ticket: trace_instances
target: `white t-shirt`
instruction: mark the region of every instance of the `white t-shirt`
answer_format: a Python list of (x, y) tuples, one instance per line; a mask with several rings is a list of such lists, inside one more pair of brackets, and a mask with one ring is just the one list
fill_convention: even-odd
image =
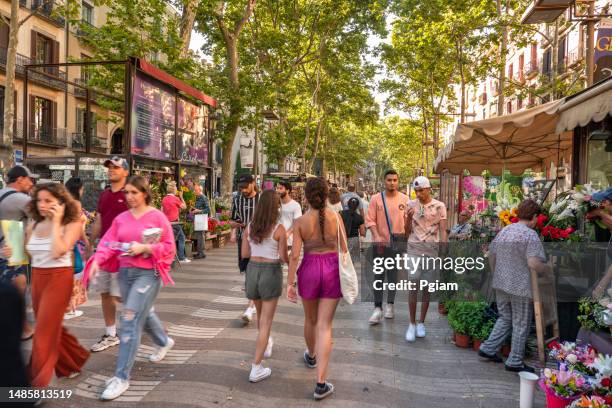
[[(282, 203), (280, 221), (287, 231), (291, 228), (293, 224), (296, 219), (302, 216), (302, 212), (301, 207), (295, 200), (291, 200), (290, 202), (286, 204)], [(290, 236), (288, 240), (288, 245), (292, 245), (292, 236)]]

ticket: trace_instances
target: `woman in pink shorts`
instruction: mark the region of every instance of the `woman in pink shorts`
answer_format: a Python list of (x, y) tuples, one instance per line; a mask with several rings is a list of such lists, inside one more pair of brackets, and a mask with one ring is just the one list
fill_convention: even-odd
[[(327, 207), (328, 189), (327, 181), (322, 178), (313, 178), (308, 180), (305, 189), (305, 194), (310, 209), (301, 217), (296, 220), (293, 226), (293, 243), (287, 280), (287, 296), (289, 301), (297, 303), (296, 282), (297, 271), (297, 291), (302, 299), (305, 315), (304, 333), (307, 349), (304, 353), (304, 360), (308, 368), (318, 368), (317, 384), (314, 393), (314, 399), (319, 400), (331, 395), (334, 391), (333, 385), (325, 380), (332, 346), (332, 322), (338, 302), (342, 296), (339, 275), (338, 240), (338, 227), (341, 233), (345, 234), (343, 224), (333, 209)], [(300, 265), (298, 266), (302, 244), (304, 248), (304, 256)], [(346, 252), (346, 239), (341, 240), (342, 250)]]

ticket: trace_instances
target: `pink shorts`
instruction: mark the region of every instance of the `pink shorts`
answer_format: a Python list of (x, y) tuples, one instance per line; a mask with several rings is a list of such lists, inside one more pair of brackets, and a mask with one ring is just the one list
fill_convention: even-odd
[(313, 300), (323, 298), (337, 299), (342, 297), (339, 273), (339, 260), (337, 251), (328, 253), (305, 253), (297, 272), (298, 288), (298, 292), (301, 298), (308, 300)]

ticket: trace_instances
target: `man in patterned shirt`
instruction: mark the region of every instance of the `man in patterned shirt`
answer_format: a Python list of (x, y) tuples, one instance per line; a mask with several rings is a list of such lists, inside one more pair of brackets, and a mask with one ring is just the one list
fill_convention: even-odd
[[(445, 204), (431, 197), (431, 185), (429, 179), (423, 176), (418, 176), (413, 182), (413, 187), (418, 199), (410, 202), (406, 212), (406, 232), (408, 236), (408, 254), (419, 257), (423, 255), (430, 257), (437, 257), (439, 243), (448, 241), (447, 232), (447, 217)], [(424, 322), (429, 306), (430, 295), (426, 289), (422, 291), (420, 319), (417, 323), (416, 314), (418, 293), (416, 290), (409, 293), (409, 301), (410, 323), (406, 332), (406, 341), (413, 342), (418, 338), (424, 338), (426, 334)], [(428, 281), (431, 276), (421, 276), (421, 274), (429, 272), (423, 269), (416, 275)]]
[(531, 268), (540, 274), (552, 273), (551, 267), (547, 264), (544, 249), (537, 233), (534, 229), (537, 222), (537, 217), (541, 212), (540, 206), (533, 200), (528, 199), (521, 202), (517, 209), (519, 222), (508, 226), (501, 230), (490, 245), (489, 260), (493, 274), (492, 286), (495, 292), (499, 316), (489, 337), (480, 347), (479, 356), (487, 360), (498, 362), (503, 361), (497, 354), (508, 334), (512, 333), (511, 353), (505, 363), (506, 370), (515, 372), (524, 371), (534, 372), (533, 368), (524, 364), (523, 360), (525, 345), (529, 332), (532, 314), (532, 305)]
[[(247, 266), (249, 262), (249, 258), (243, 258), (241, 253), (242, 241), (242, 237), (244, 230), (251, 221), (260, 195), (257, 190), (254, 177), (249, 174), (242, 174), (238, 179), (238, 185), (239, 193), (235, 195), (232, 201), (231, 221), (230, 221), (232, 228), (236, 228), (237, 243), (238, 247), (238, 262), (240, 273), (246, 273)], [(253, 301), (249, 301), (248, 307), (243, 314), (242, 318), (245, 323), (249, 323), (252, 319), (256, 311)]]

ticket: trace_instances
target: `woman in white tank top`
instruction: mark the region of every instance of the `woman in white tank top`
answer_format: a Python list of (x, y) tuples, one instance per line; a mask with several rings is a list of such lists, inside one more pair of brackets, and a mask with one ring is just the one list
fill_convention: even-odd
[(30, 213), (35, 222), (29, 224), (26, 236), (26, 248), (31, 257), (32, 273), (31, 289), (33, 306), (36, 319), (36, 329), (33, 340), (30, 368), (32, 386), (37, 387), (45, 387), (49, 385), (54, 371), (60, 376), (69, 376), (79, 373), (89, 356), (89, 352), (80, 345), (75, 337), (70, 334), (62, 326), (63, 318), (72, 293), (74, 271), (72, 263), (72, 252), (75, 244), (82, 232), (83, 224), (78, 206), (65, 187), (60, 184), (43, 184), (36, 187), (30, 206)]
[(267, 190), (262, 193), (251, 222), (246, 230), (242, 242), (242, 252), (243, 256), (250, 259), (246, 273), (246, 290), (247, 298), (254, 301), (258, 317), (258, 335), (254, 360), (249, 378), (250, 382), (258, 382), (263, 380), (271, 375), (271, 369), (263, 367), (261, 363), (264, 357), (269, 358), (272, 352), (273, 340), (270, 336), (271, 327), (278, 300), (282, 294), (283, 280), (281, 263), (288, 263), (286, 231), (280, 220), (281, 201), (279, 195), (273, 190)]

